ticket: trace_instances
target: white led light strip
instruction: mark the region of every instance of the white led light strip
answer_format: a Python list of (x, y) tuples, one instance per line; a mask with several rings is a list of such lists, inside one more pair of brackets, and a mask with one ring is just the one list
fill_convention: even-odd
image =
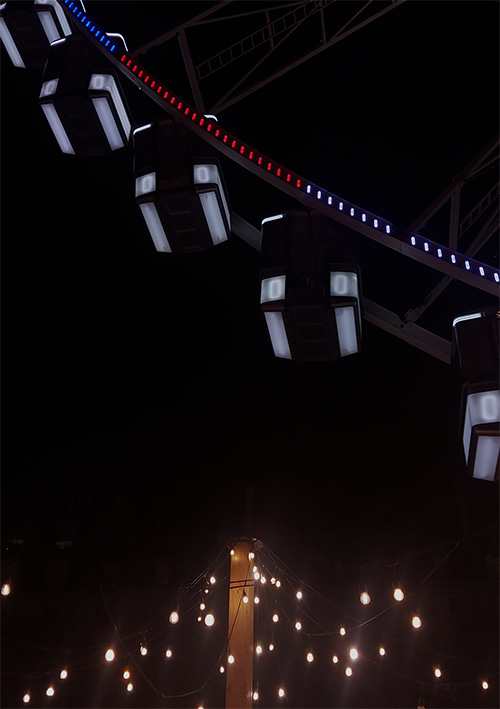
[[(411, 257), (416, 258), (447, 273), (454, 272), (458, 280), (467, 280), (458, 274), (466, 272), (476, 278), (473, 285), (493, 293), (492, 287), (500, 283), (500, 273), (494, 268), (415, 234), (404, 240), (394, 236), (396, 229), (392, 223), (345, 200), (280, 165), (226, 131), (209, 117), (200, 113), (169, 90), (164, 85), (127, 53), (118, 56), (115, 45), (111, 45), (107, 35), (99, 31), (73, 0), (64, 0), (64, 6), (82, 30), (86, 30), (102, 51), (108, 50), (111, 59), (144, 91), (169, 112), (191, 121), (197, 133), (201, 132), (212, 136), (210, 142), (227, 155), (261, 176), (269, 182), (308, 204), (317, 204), (326, 215), (331, 210), (342, 214), (348, 225), (350, 218), (359, 223), (357, 230)], [(422, 257), (411, 256), (414, 249), (423, 252)], [(394, 239), (397, 243), (384, 242), (384, 236)]]

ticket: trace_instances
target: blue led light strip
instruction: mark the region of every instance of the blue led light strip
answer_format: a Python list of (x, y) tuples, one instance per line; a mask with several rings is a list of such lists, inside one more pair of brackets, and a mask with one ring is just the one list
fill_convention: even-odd
[[(186, 119), (190, 119), (196, 127), (207, 133), (225, 148), (224, 152), (236, 153), (241, 164), (247, 163), (255, 173), (261, 171), (266, 178), (281, 181), (289, 194), (300, 193), (302, 198), (307, 194), (312, 202), (322, 207), (321, 211), (326, 214), (331, 210), (335, 210), (337, 219), (341, 214), (346, 225), (352, 219), (363, 225), (365, 231), (369, 230), (379, 243), (384, 243), (384, 235), (394, 237), (396, 230), (392, 223), (345, 200), (285, 168), (223, 129), (218, 123), (206, 117), (166, 88), (161, 82), (125, 52), (119, 56), (116, 52), (116, 47), (111, 41), (72, 0), (63, 0), (66, 6), (80, 23), (103, 48), (114, 54), (114, 60), (120, 63), (122, 69), (127, 71), (147, 88), (154, 93), (156, 100), (175, 111)], [(429, 240), (417, 234), (413, 234), (403, 240), (400, 236), (395, 236), (401, 246), (400, 251), (410, 257), (414, 248), (429, 257), (428, 265), (439, 262), (447, 267), (446, 271), (450, 274), (457, 271), (466, 272), (492, 284), (500, 284), (500, 274), (496, 269)], [(424, 262), (426, 258), (418, 258)]]

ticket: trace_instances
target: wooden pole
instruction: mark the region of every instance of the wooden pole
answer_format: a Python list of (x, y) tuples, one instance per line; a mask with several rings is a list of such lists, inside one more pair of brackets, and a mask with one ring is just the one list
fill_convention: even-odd
[(225, 709), (252, 709), (253, 679), (254, 594), (253, 561), (249, 556), (255, 547), (257, 541), (247, 537), (237, 539), (232, 549), (230, 568), (228, 625), (228, 654), (233, 656), (235, 662), (227, 664)]

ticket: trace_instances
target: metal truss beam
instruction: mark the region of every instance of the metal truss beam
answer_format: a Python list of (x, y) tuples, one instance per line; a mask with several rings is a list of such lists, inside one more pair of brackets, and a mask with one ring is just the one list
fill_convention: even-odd
[[(364, 297), (363, 302), (363, 316), (367, 321), (413, 346), (442, 361), (449, 365), (451, 359), (451, 343), (429, 331), (410, 322), (406, 322), (393, 312)], [(253, 248), (260, 251), (261, 245), (261, 232), (241, 217), (233, 212), (231, 216), (232, 232)]]

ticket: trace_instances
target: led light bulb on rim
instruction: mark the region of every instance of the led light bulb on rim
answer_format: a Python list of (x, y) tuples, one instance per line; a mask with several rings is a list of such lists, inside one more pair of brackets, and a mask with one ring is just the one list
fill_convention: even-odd
[(208, 613), (205, 617), (204, 621), (206, 626), (208, 627), (212, 627), (215, 623), (215, 617), (212, 613)]
[(435, 667), (434, 672), (434, 674), (436, 678), (440, 678), (442, 675), (441, 669), (439, 667)]
[(169, 622), (172, 624), (176, 624), (179, 620), (179, 615), (177, 611), (172, 611), (170, 614), (169, 618)]
[(405, 598), (404, 593), (400, 586), (396, 586), (393, 591), (393, 597), (396, 601), (400, 602)]
[(112, 662), (115, 658), (115, 654), (113, 649), (112, 648), (108, 648), (105, 654), (105, 660), (108, 662)]
[(23, 702), (26, 704), (30, 702), (31, 697), (29, 693), (27, 692), (26, 692), (23, 697)]
[(349, 652), (350, 657), (353, 661), (354, 660), (358, 659), (359, 654), (356, 648), (351, 648)]
[(369, 594), (366, 590), (363, 590), (360, 595), (360, 601), (363, 605), (367, 605), (371, 602), (371, 598)]
[(413, 614), (412, 620), (411, 622), (413, 627), (417, 629), (421, 627), (422, 626), (422, 622), (420, 617), (419, 616), (415, 614), (414, 616)]
[(312, 663), (314, 660), (314, 655), (312, 652), (308, 652), (306, 655), (306, 659), (308, 663)]
[(165, 654), (165, 655), (167, 658), (171, 658), (173, 653), (171, 649), (166, 649)]

